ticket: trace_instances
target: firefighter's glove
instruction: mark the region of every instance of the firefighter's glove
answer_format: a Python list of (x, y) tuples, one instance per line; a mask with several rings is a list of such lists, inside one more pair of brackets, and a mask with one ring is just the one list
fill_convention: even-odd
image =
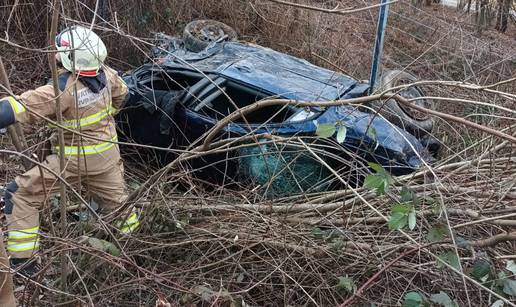
[(4, 131), (0, 133), (5, 133), (5, 129), (4, 128), (15, 123), (15, 113), (11, 104), (10, 100), (14, 100), (14, 98), (10, 97), (6, 97), (1, 99), (0, 100), (0, 129), (4, 130)]

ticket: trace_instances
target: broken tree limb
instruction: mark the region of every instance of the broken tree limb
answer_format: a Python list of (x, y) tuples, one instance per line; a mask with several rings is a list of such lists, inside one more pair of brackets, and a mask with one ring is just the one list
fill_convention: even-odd
[[(27, 150), (28, 147), (20, 123), (15, 123), (7, 127), (7, 130), (13, 144), (18, 152), (23, 153)], [(1, 57), (0, 58), (0, 81), (3, 86), (9, 91), (11, 91), (10, 83)], [(22, 156), (22, 163), (25, 169), (25, 170), (29, 170), (32, 166), (29, 160)], [(27, 153), (24, 154), (27, 155)]]
[[(432, 110), (412, 104), (405, 98), (397, 94), (393, 95), (389, 91), (378, 94), (372, 95), (340, 100), (326, 101), (301, 101), (286, 99), (270, 99), (262, 100), (239, 109), (233, 112), (221, 120), (207, 133), (202, 146), (202, 151), (206, 151), (210, 149), (210, 143), (225, 126), (245, 115), (256, 111), (265, 107), (276, 106), (282, 106), (291, 105), (299, 107), (328, 107), (341, 105), (362, 104), (384, 98), (391, 98), (409, 107), (424, 113), (429, 114), (454, 122), (482, 131), (509, 141), (510, 142), (516, 144), (516, 137), (504, 133), (486, 126), (480, 125), (462, 118), (452, 115)], [(412, 85), (406, 85), (407, 88)]]
[(392, 98), (408, 107), (409, 107), (421, 112), (432, 115), (470, 127), (490, 134), (509, 141), (514, 144), (516, 144), (516, 137), (499, 131), (486, 126), (481, 125), (456, 116), (432, 110), (413, 104), (408, 100), (400, 95), (396, 94)]
[(486, 239), (478, 240), (469, 243), (473, 246), (478, 247), (489, 247), (503, 242), (516, 241), (516, 232), (509, 232), (507, 233), (503, 233), (490, 237)]
[(365, 96), (341, 100), (325, 101), (318, 101), (314, 102), (306, 101), (301, 101), (286, 99), (270, 99), (262, 100), (239, 109), (233, 112), (218, 122), (208, 133), (202, 146), (202, 150), (205, 151), (210, 148), (210, 143), (221, 130), (228, 124), (245, 115), (256, 111), (265, 107), (276, 106), (282, 106), (291, 105), (299, 107), (312, 107), (316, 106), (321, 107), (327, 107), (350, 104), (364, 104), (364, 103), (380, 99), (386, 94), (378, 94), (369, 96)]
[(398, 0), (389, 1), (389, 2), (358, 8), (353, 8), (339, 9), (338, 7), (331, 9), (322, 8), (303, 4), (296, 3), (280, 0), (267, 0), (275, 3), (282, 5), (290, 6), (304, 9), (331, 14), (344, 15), (355, 13), (368, 10), (398, 2)]

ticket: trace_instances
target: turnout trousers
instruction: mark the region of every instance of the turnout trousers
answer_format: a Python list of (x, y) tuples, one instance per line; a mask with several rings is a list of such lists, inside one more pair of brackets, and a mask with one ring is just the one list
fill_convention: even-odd
[[(41, 167), (36, 166), (18, 177), (8, 185), (5, 200), (6, 204), (5, 210), (8, 227), (8, 237), (7, 250), (13, 258), (29, 258), (39, 249), (40, 243), (39, 235), (40, 231), (40, 213), (44, 209), (43, 204), (53, 195), (59, 193), (60, 183), (56, 176), (60, 174), (60, 162), (57, 154), (47, 156)], [(65, 164), (64, 179), (75, 188), (80, 180), (81, 185), (99, 205), (102, 213), (109, 212), (118, 208), (127, 197), (123, 174), (123, 166), (117, 145), (112, 143), (112, 147), (99, 153), (79, 157), (75, 155), (65, 156)], [(121, 229), (122, 232), (128, 232), (139, 225), (136, 215), (129, 218)]]

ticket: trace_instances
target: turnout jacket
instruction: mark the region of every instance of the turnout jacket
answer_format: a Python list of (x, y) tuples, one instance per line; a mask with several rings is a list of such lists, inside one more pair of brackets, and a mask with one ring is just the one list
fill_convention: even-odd
[[(63, 130), (65, 142), (65, 156), (74, 156), (81, 155), (88, 156), (104, 152), (116, 146), (117, 137), (116, 128), (113, 116), (122, 105), (128, 92), (127, 86), (114, 70), (105, 66), (96, 77), (84, 77), (76, 75), (74, 79), (71, 73), (65, 70), (59, 72), (58, 80), (51, 81), (59, 83), (61, 110), (63, 121), (61, 125), (69, 129)], [(34, 90), (30, 90), (18, 96), (3, 97), (0, 101), (0, 129), (17, 122), (34, 124), (42, 121), (43, 116), (55, 121), (56, 117), (56, 103), (52, 82)], [(59, 146), (53, 146), (54, 152), (59, 154)], [(84, 135), (82, 137), (70, 130), (76, 131)]]

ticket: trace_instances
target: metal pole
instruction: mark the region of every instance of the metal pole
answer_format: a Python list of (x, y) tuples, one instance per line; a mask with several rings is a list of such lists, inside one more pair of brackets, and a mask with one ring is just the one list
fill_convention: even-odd
[(385, 32), (387, 24), (388, 15), (389, 9), (389, 0), (381, 0), (382, 5), (380, 8), (378, 19), (376, 36), (374, 48), (372, 64), (370, 76), (370, 85), (369, 94), (373, 94), (374, 90), (380, 69), (381, 57), (384, 41)]

